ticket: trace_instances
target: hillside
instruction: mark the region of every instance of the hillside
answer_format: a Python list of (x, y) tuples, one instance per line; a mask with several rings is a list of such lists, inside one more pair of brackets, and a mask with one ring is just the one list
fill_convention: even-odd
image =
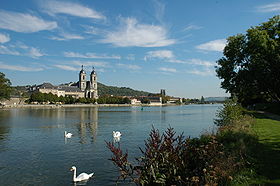
[(134, 90), (130, 88), (126, 87), (122, 87), (110, 86), (105, 85), (101, 83), (98, 83), (98, 92), (99, 96), (106, 95), (123, 96), (146, 96), (150, 94), (152, 94), (151, 93), (143, 91)]
[(227, 97), (207, 97), (206, 96), (205, 101), (212, 102), (222, 102), (226, 100), (227, 99), (229, 98)]
[[(99, 96), (106, 95), (123, 96), (146, 96), (150, 94), (152, 94), (151, 93), (143, 91), (134, 90), (130, 88), (126, 87), (122, 87), (110, 86), (105, 85), (101, 83), (98, 83), (98, 92)], [(18, 97), (20, 94), (24, 93), (25, 96), (28, 96), (30, 93), (27, 92), (26, 87), (28, 86), (14, 86), (13, 89), (12, 93), (12, 97)]]

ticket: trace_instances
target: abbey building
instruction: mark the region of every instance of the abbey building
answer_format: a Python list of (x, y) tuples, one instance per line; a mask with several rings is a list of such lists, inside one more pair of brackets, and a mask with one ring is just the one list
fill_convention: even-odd
[(70, 82), (72, 83), (63, 84), (56, 86), (53, 85), (49, 83), (44, 83), (40, 85), (36, 86), (36, 85), (29, 88), (31, 92), (36, 91), (43, 93), (51, 93), (58, 96), (71, 96), (75, 98), (92, 98), (96, 99), (98, 98), (97, 79), (97, 75), (94, 68), (93, 68), (91, 73), (90, 74), (90, 79), (88, 82), (86, 78), (86, 73), (82, 65), (82, 69), (79, 73), (79, 81), (75, 83)]

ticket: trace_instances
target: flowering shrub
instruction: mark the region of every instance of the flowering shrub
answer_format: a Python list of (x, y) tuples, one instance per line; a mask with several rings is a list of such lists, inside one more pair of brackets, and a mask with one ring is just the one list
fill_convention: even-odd
[(182, 134), (177, 136), (173, 128), (168, 128), (161, 136), (159, 131), (153, 128), (150, 133), (149, 137), (145, 143), (145, 149), (140, 149), (142, 153), (142, 156), (136, 159), (138, 163), (134, 165), (128, 161), (128, 153), (123, 153), (118, 143), (118, 146), (111, 142), (106, 142), (108, 147), (113, 154), (110, 160), (120, 169), (120, 175), (119, 179), (124, 180), (129, 179), (139, 185), (218, 185), (226, 183), (232, 179), (232, 175), (238, 167), (240, 165), (234, 161), (236, 159), (229, 154), (225, 153), (224, 146), (220, 143), (218, 141), (214, 135), (207, 135), (192, 139), (184, 137)]

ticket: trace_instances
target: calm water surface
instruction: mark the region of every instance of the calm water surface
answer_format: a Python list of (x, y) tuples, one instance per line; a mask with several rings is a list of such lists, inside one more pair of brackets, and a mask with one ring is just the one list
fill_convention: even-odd
[[(184, 132), (185, 136), (197, 137), (203, 132), (214, 129), (213, 121), (217, 109), (221, 105), (188, 105), (186, 106), (150, 107), (144, 107), (142, 111), (140, 107), (127, 107), (73, 108), (39, 109), (16, 109), (0, 110), (0, 185), (73, 185), (72, 180), (73, 172), (68, 170), (74, 165), (77, 167), (77, 173), (85, 172), (89, 173), (94, 172), (95, 174), (94, 178), (88, 181), (85, 185), (115, 185), (115, 181), (118, 175), (118, 169), (108, 160), (111, 156), (111, 152), (106, 148), (105, 141), (112, 141), (112, 130), (121, 131), (122, 135), (120, 143), (123, 148), (128, 150), (129, 155), (133, 157), (141, 155), (138, 147), (143, 147), (144, 141), (148, 136), (153, 124), (156, 129), (163, 131), (170, 126), (174, 128), (179, 133)], [(65, 140), (64, 138), (64, 130), (73, 133), (73, 138)]]

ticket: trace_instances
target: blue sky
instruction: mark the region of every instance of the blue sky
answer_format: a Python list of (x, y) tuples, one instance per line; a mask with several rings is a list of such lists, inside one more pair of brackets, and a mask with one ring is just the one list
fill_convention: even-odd
[(258, 0), (237, 0), (233, 1), (221, 0), (178, 0), (174, 1), (159, 0), (57, 0), (1, 0), (0, 13), (0, 69), (11, 81), (13, 85), (31, 85), (46, 82), (57, 84), (77, 81), (80, 68), (84, 65), (88, 75), (94, 65), (98, 75), (98, 81), (107, 85), (130, 87), (134, 89), (152, 92), (157, 92), (165, 88), (168, 95), (190, 98), (195, 98), (214, 96), (227, 96), (224, 90), (220, 88), (220, 80), (216, 77), (214, 67), (217, 60), (223, 56), (222, 51), (226, 43), (226, 38), (239, 33), (245, 33), (247, 29), (266, 21), (280, 12), (280, 1)]

